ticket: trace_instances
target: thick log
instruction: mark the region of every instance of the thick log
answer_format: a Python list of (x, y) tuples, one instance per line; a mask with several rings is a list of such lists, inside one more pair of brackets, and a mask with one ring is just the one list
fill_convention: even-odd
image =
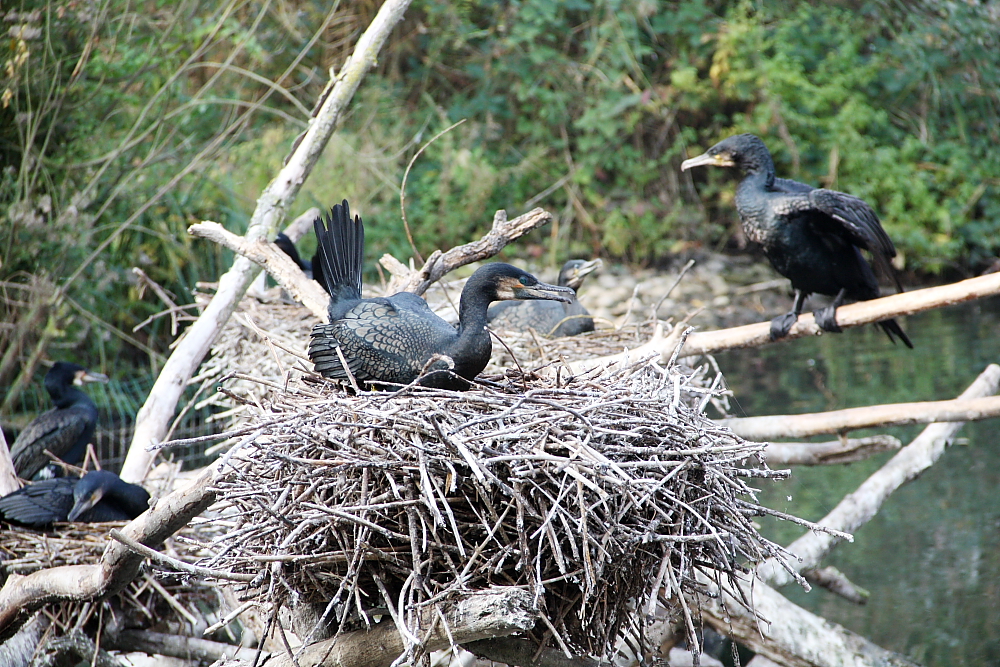
[[(915, 478), (937, 460), (963, 425), (962, 421), (930, 425), (915, 439), (866, 480), (858, 489), (844, 498), (828, 515), (818, 522), (821, 526), (852, 533), (869, 521), (893, 492), (905, 483)], [(839, 541), (838, 536), (812, 531), (793, 542), (787, 549), (794, 557), (787, 563), (798, 572), (818, 568), (822, 560)], [(997, 393), (1000, 382), (1000, 366), (990, 364), (959, 398), (967, 400)], [(782, 586), (792, 581), (791, 575), (772, 558), (758, 566), (758, 574), (772, 586)]]
[[(25, 576), (10, 575), (0, 591), (0, 641), (14, 633), (36, 610), (51, 602), (71, 600), (89, 600), (119, 592), (132, 581), (139, 572), (143, 557), (122, 544), (111, 541), (108, 545), (100, 561), (96, 564), (63, 566), (37, 571)], [(208, 468), (187, 487), (158, 500), (154, 506), (121, 529), (122, 533), (130, 539), (147, 546), (157, 545), (173, 534), (209, 506), (214, 499), (210, 486), (220, 477), (222, 464)]]
[[(421, 611), (420, 634), (425, 649), (429, 651), (444, 649), (454, 644), (464, 644), (483, 639), (502, 637), (527, 630), (534, 626), (539, 615), (529, 591), (517, 588), (497, 587), (484, 592), (474, 593), (441, 607), (447, 629), (440, 621), (437, 608), (426, 608)], [(272, 654), (263, 667), (388, 667), (405, 652), (406, 646), (392, 620), (385, 620), (369, 630), (344, 633), (339, 636), (311, 644), (292, 657), (285, 652)]]
[[(185, 332), (162, 369), (145, 403), (138, 413), (133, 438), (121, 474), (126, 481), (141, 482), (155, 455), (146, 449), (164, 438), (184, 389), (259, 271), (259, 267), (240, 255), (229, 271), (221, 277), (217, 291), (198, 319)], [(409, 5), (410, 0), (385, 0), (369, 27), (364, 33), (310, 122), (307, 132), (276, 177), (260, 196), (246, 234), (249, 241), (264, 239), (273, 234), (284, 213), (291, 205), (336, 128), (337, 123), (368, 70), (375, 64), (378, 53)]]
[(797, 438), (834, 433), (844, 433), (856, 429), (920, 423), (977, 421), (1000, 416), (1000, 397), (990, 396), (979, 398), (877, 405), (810, 414), (721, 419), (716, 422), (730, 428), (736, 434), (746, 439), (760, 441), (782, 438)]
[(708, 600), (702, 606), (703, 619), (717, 631), (738, 641), (754, 651), (786, 667), (918, 667), (905, 657), (882, 648), (863, 637), (806, 610), (794, 604), (772, 588), (758, 581), (744, 582), (740, 582), (741, 594), (752, 601), (756, 615), (746, 610), (738, 599), (729, 593), (723, 593), (720, 598)]
[(858, 439), (842, 439), (828, 442), (816, 443), (767, 443), (766, 448), (761, 456), (771, 468), (790, 465), (802, 465), (806, 466), (840, 464), (865, 460), (878, 453), (900, 449), (901, 443), (896, 437), (885, 435), (879, 435)]

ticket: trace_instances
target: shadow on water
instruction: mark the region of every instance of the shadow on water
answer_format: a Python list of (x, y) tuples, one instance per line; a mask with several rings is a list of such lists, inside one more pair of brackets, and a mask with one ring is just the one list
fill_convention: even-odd
[[(783, 591), (793, 601), (927, 667), (1000, 665), (1000, 419), (965, 425), (958, 440), (931, 469), (893, 494), (876, 517), (856, 533), (854, 544), (840, 544), (826, 560), (872, 594), (867, 606), (856, 606), (820, 588), (809, 593), (789, 587)], [(892, 344), (875, 326), (753, 350), (725, 352), (716, 358), (735, 395), (734, 412), (739, 415), (792, 414), (885, 403), (950, 399), (962, 392), (989, 363), (1000, 363), (1000, 298), (911, 316), (903, 323), (917, 349)], [(762, 500), (766, 505), (816, 521), (892, 456), (887, 453), (869, 461), (849, 465), (794, 469), (792, 479), (765, 487)], [(765, 521), (764, 534), (785, 545), (802, 533), (794, 525)], [(856, 436), (890, 432), (907, 444), (923, 427), (914, 426), (857, 432)]]

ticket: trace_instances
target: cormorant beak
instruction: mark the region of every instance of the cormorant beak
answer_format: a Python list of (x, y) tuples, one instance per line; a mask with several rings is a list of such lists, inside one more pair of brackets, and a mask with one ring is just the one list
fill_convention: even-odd
[(603, 267), (603, 261), (599, 258), (584, 263), (578, 266), (574, 269), (571, 277), (568, 281), (568, 285), (576, 291), (582, 283), (584, 278), (591, 273), (600, 269)]
[(103, 489), (98, 488), (85, 497), (78, 500), (74, 505), (68, 515), (68, 521), (76, 521), (78, 517), (95, 506), (101, 499), (103, 495)]
[(109, 378), (105, 374), (84, 370), (76, 371), (74, 378), (74, 384), (79, 386), (87, 383), (94, 382), (109, 383)]
[(681, 164), (681, 170), (682, 172), (694, 167), (703, 166), (736, 167), (735, 163), (726, 153), (721, 153), (713, 155), (706, 153), (705, 154), (686, 160)]
[(520, 285), (513, 288), (514, 298), (524, 300), (553, 300), (567, 303), (571, 303), (575, 297), (575, 292), (572, 288), (553, 285), (540, 282), (531, 286), (526, 286)]

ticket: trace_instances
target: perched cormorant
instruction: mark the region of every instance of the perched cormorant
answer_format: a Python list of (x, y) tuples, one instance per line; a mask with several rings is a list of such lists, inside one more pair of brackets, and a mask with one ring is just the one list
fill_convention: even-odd
[(109, 471), (97, 470), (86, 473), (82, 478), (64, 477), (35, 482), (19, 490), (0, 498), (0, 517), (9, 522), (39, 528), (56, 522), (77, 521), (88, 523), (111, 521), (127, 521), (135, 518), (148, 509), (149, 494), (140, 486), (124, 482), (115, 474)]
[(274, 243), (280, 249), (310, 278), (314, 278), (313, 269), (313, 262), (302, 259), (295, 245), (292, 241), (284, 232), (279, 232), (275, 238)]
[[(586, 309), (574, 296), (569, 304), (550, 301), (507, 301), (491, 305), (487, 314), (488, 321), (492, 328), (504, 330), (525, 331), (530, 328), (544, 335), (556, 337), (571, 336), (594, 330), (593, 320)], [(586, 276), (602, 266), (602, 261), (598, 259), (589, 261), (575, 259), (565, 262), (559, 274), (557, 284), (578, 291)]]
[(462, 291), (457, 328), (434, 314), (426, 302), (415, 294), (403, 292), (384, 298), (361, 298), (362, 265), (364, 246), (363, 223), (358, 215), (351, 219), (347, 200), (334, 207), (325, 222), (318, 218), (314, 222), (326, 291), (331, 295), (328, 310), (330, 323), (314, 326), (308, 352), (318, 372), (327, 377), (343, 379), (347, 377), (338, 348), (357, 382), (378, 382), (406, 384), (429, 372), (421, 381), (423, 385), (452, 389), (467, 389), (470, 382), (488, 363), (492, 349), (490, 335), (486, 327), (486, 313), (490, 302), (508, 299), (548, 299), (570, 302), (572, 289), (542, 283), (529, 273), (508, 264), (494, 263), (481, 267), (470, 277)]
[[(792, 311), (771, 321), (771, 338), (775, 339), (786, 336), (802, 311), (805, 299), (812, 293), (834, 296), (831, 306), (814, 312), (818, 325), (826, 331), (840, 332), (835, 310), (846, 300), (860, 301), (879, 298), (880, 292), (875, 273), (860, 251), (870, 251), (876, 265), (893, 277), (899, 290), (903, 290), (889, 260), (897, 253), (874, 211), (861, 199), (841, 192), (814, 188), (792, 180), (776, 178), (771, 155), (761, 139), (751, 134), (741, 134), (722, 140), (702, 155), (682, 162), (681, 171), (703, 165), (739, 168), (746, 175), (737, 187), (735, 201), (744, 232), (749, 239), (762, 245), (765, 254), (778, 272), (790, 280), (795, 293)], [(914, 346), (894, 318), (878, 322), (892, 341), (897, 335), (908, 348)]]
[(10, 450), (16, 472), (21, 478), (30, 479), (50, 462), (45, 449), (73, 466), (83, 461), (87, 444), (91, 442), (97, 419), (97, 409), (90, 397), (75, 386), (91, 382), (109, 382), (106, 375), (89, 371), (81, 366), (66, 362), (56, 362), (46, 375), (44, 385), (56, 407), (37, 417), (18, 435)]

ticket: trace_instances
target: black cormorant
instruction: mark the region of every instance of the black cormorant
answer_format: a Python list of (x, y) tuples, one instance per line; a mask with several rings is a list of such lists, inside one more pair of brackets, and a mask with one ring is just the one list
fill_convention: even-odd
[(127, 521), (135, 518), (148, 509), (149, 494), (140, 486), (124, 482), (115, 473), (99, 470), (89, 472), (81, 478), (64, 477), (40, 481), (0, 498), (0, 517), (9, 522), (32, 527), (43, 527), (54, 522), (77, 521), (89, 523), (111, 521)]
[(83, 461), (87, 444), (91, 442), (97, 419), (97, 409), (90, 397), (76, 387), (89, 382), (108, 382), (108, 377), (99, 373), (92, 372), (76, 364), (57, 361), (45, 376), (44, 385), (56, 407), (40, 415), (20, 433), (11, 447), (11, 454), (17, 474), (24, 479), (30, 479), (50, 462), (45, 449), (73, 466)]
[(486, 313), (490, 302), (508, 299), (548, 299), (570, 302), (572, 289), (541, 283), (530, 274), (509, 264), (493, 263), (481, 267), (470, 277), (462, 291), (457, 328), (433, 313), (426, 301), (413, 293), (401, 292), (386, 298), (361, 298), (362, 265), (364, 245), (363, 222), (356, 215), (352, 221), (347, 201), (333, 207), (326, 223), (318, 217), (314, 223), (326, 290), (330, 294), (329, 323), (314, 326), (309, 347), (309, 356), (318, 372), (327, 377), (343, 379), (347, 377), (338, 350), (343, 356), (352, 375), (358, 382), (406, 384), (426, 374), (420, 381), (423, 385), (459, 390), (469, 388), (469, 383), (488, 363), (492, 349), (490, 335), (486, 327)]
[[(788, 313), (771, 321), (771, 338), (775, 339), (786, 336), (802, 311), (805, 299), (812, 293), (834, 296), (831, 305), (814, 313), (818, 325), (826, 331), (839, 332), (835, 311), (845, 300), (862, 301), (880, 297), (879, 285), (872, 267), (861, 254), (861, 250), (870, 251), (876, 265), (893, 277), (900, 292), (902, 288), (889, 260), (897, 253), (874, 211), (861, 199), (841, 192), (815, 188), (792, 180), (776, 178), (771, 155), (761, 139), (751, 134), (741, 134), (722, 140), (702, 155), (682, 162), (681, 170), (703, 165), (739, 168), (746, 175), (737, 187), (735, 201), (744, 232), (749, 239), (762, 245), (765, 254), (778, 272), (790, 280), (795, 293), (793, 309)], [(908, 348), (914, 346), (894, 318), (878, 322), (892, 341), (897, 335)]]
[[(488, 321), (492, 328), (502, 330), (525, 331), (530, 328), (543, 335), (557, 337), (571, 336), (594, 330), (594, 323), (587, 310), (574, 296), (571, 302), (567, 304), (550, 301), (507, 301), (491, 305), (487, 314)], [(566, 261), (559, 274), (557, 284), (578, 291), (586, 276), (602, 266), (602, 261), (598, 259), (587, 261), (580, 259)]]

